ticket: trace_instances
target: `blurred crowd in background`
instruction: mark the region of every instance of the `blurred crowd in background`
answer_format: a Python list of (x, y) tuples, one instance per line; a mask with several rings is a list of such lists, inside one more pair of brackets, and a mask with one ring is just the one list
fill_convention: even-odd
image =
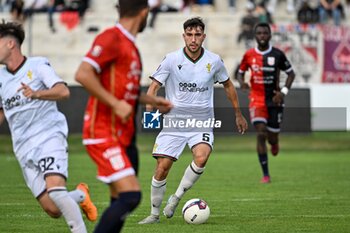
[[(350, 12), (350, 0), (246, 0), (245, 7), (246, 12), (242, 19), (242, 33), (239, 37), (240, 40), (246, 37), (251, 37), (250, 33), (252, 25), (258, 22), (264, 22), (273, 23), (277, 7), (281, 2), (285, 1), (286, 9), (286, 14), (295, 14), (299, 23), (325, 23), (332, 19), (334, 25), (339, 26)], [(29, 16), (34, 13), (47, 13), (49, 25), (53, 33), (56, 32), (52, 15), (56, 12), (74, 12), (81, 22), (85, 14), (90, 7), (90, 0), (2, 0), (0, 3), (0, 11), (10, 11), (13, 20), (23, 22)], [(153, 29), (158, 13), (176, 12), (191, 13), (194, 9), (198, 9), (202, 6), (209, 6), (214, 12), (216, 2), (225, 0), (183, 0), (178, 4), (171, 4), (177, 1), (149, 0), (150, 10), (150, 15), (149, 26)], [(228, 0), (228, 11), (234, 15), (237, 11), (237, 4), (236, 0)]]

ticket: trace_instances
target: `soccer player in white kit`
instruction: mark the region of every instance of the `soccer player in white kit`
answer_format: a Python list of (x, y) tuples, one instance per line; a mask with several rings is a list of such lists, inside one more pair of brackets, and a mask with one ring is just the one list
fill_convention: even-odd
[[(183, 36), (185, 43), (185, 47), (166, 55), (156, 72), (151, 76), (152, 82), (148, 90), (147, 94), (152, 95), (156, 95), (160, 87), (164, 85), (165, 87), (166, 98), (173, 103), (174, 107), (170, 113), (164, 116), (163, 128), (156, 139), (152, 155), (157, 159), (157, 163), (155, 171), (151, 184), (151, 215), (139, 222), (139, 224), (159, 223), (160, 208), (166, 189), (166, 179), (172, 165), (180, 156), (187, 143), (193, 154), (193, 161), (186, 169), (179, 185), (175, 193), (171, 195), (162, 213), (168, 218), (172, 217), (179, 202), (187, 190), (189, 190), (199, 178), (204, 171), (207, 161), (212, 150), (214, 138), (213, 133), (214, 118), (213, 97), (214, 83), (218, 82), (223, 84), (225, 92), (235, 111), (236, 123), (239, 132), (244, 133), (247, 128), (247, 123), (240, 110), (239, 103), (235, 88), (230, 80), (223, 62), (219, 56), (203, 48), (202, 44), (206, 36), (204, 32), (205, 26), (200, 18), (193, 18), (186, 21), (183, 26), (184, 30)], [(208, 126), (199, 128), (204, 124), (197, 124), (198, 121), (205, 121), (209, 122)]]
[(71, 232), (82, 233), (87, 232), (78, 204), (79, 203), (89, 220), (97, 220), (97, 210), (90, 199), (87, 185), (83, 183), (79, 184), (75, 190), (68, 192), (66, 188), (66, 180), (68, 176), (68, 151), (67, 138), (68, 130), (66, 118), (57, 108), (55, 101), (68, 98), (70, 93), (68, 88), (61, 78), (57, 76), (45, 57), (25, 57), (21, 51), (21, 45), (25, 37), (24, 31), (21, 25), (15, 23), (3, 21), (0, 25), (0, 64), (6, 65), (0, 71), (0, 123), (6, 118), (10, 128), (14, 152), (21, 167), (25, 182), (42, 207), (50, 217), (57, 218), (63, 215)]

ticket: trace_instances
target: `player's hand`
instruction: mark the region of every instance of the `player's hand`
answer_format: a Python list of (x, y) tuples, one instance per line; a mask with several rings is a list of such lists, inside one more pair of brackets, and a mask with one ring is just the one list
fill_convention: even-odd
[(272, 99), (275, 104), (279, 106), (283, 103), (284, 95), (282, 92), (278, 91), (274, 91), (274, 95)]
[(236, 125), (238, 129), (239, 133), (244, 134), (247, 129), (248, 129), (248, 125), (246, 120), (243, 116), (242, 114), (236, 114)]
[(148, 112), (152, 112), (154, 108), (153, 107), (152, 105), (148, 104), (146, 104), (146, 111)]
[(128, 103), (124, 100), (120, 100), (116, 102), (112, 107), (113, 112), (119, 117), (120, 117), (123, 124), (127, 122), (131, 116), (133, 111), (133, 107)]
[(243, 91), (248, 91), (250, 88), (249, 84), (245, 82), (241, 84), (240, 87)]
[(155, 106), (159, 111), (160, 112), (164, 114), (169, 112), (173, 107), (173, 104), (169, 101), (165, 99), (162, 97), (155, 97)]
[(33, 91), (28, 85), (22, 82), (21, 83), (21, 87), (16, 91), (18, 92), (22, 91), (23, 95), (28, 98), (33, 99), (37, 99), (39, 96), (38, 97), (37, 92)]

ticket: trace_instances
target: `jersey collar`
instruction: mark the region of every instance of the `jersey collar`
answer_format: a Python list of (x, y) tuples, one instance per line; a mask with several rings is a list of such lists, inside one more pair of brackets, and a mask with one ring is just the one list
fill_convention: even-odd
[(7, 72), (11, 73), (13, 75), (17, 73), (23, 66), (25, 63), (27, 59), (25, 55), (24, 58), (21, 64), (14, 70), (10, 70), (6, 67)]
[(196, 59), (195, 60), (188, 56), (188, 54), (186, 52), (185, 47), (183, 48), (183, 52), (185, 56), (185, 57), (193, 63), (195, 63), (199, 61), (202, 57), (204, 53), (204, 49), (205, 48), (201, 47), (201, 52), (200, 56)]
[(260, 51), (257, 46), (256, 48), (255, 46), (255, 51), (259, 54), (264, 55), (268, 53), (272, 50), (272, 46), (270, 44), (268, 49), (264, 51)]
[(117, 23), (116, 26), (128, 39), (135, 43), (135, 39), (137, 39), (130, 33), (119, 23)]

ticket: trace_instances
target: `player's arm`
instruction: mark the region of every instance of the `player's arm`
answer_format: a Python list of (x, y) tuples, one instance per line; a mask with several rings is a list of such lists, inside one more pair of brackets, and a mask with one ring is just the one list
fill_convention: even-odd
[(18, 91), (22, 91), (23, 95), (28, 98), (34, 99), (45, 100), (50, 100), (54, 101), (57, 100), (61, 100), (69, 98), (70, 94), (69, 88), (67, 87), (65, 83), (61, 82), (55, 84), (49, 89), (39, 90), (35, 91), (30, 88), (30, 86), (22, 82), (21, 86), (18, 90)]
[(295, 74), (293, 70), (292, 70), (286, 74), (289, 76), (287, 77), (286, 82), (284, 86), (280, 91), (276, 91), (274, 92), (273, 101), (275, 103), (278, 105), (280, 105), (283, 101), (284, 97), (288, 94), (289, 90), (290, 89), (295, 78)]
[(75, 80), (81, 84), (91, 95), (95, 97), (100, 101), (112, 108), (113, 112), (122, 119), (122, 122), (126, 122), (130, 117), (133, 110), (132, 106), (125, 101), (126, 100), (121, 100), (117, 99), (114, 95), (107, 91), (102, 85), (98, 77), (98, 74), (93, 66), (86, 62), (82, 62), (79, 67), (75, 75)]
[(236, 124), (239, 132), (242, 134), (247, 130), (248, 126), (247, 122), (243, 116), (241, 112), (239, 103), (238, 96), (236, 90), (234, 86), (230, 80), (228, 80), (223, 83), (223, 84), (225, 92), (235, 111), (236, 120)]
[(161, 113), (168, 113), (171, 109), (173, 106), (171, 102), (162, 97), (159, 97), (155, 95), (151, 95), (143, 93), (141, 93), (139, 100), (141, 104), (146, 104), (147, 108), (146, 109), (147, 111), (151, 111), (153, 107), (154, 108), (158, 109)]
[[(147, 91), (147, 95), (149, 96), (148, 98), (152, 97), (156, 97), (159, 89), (160, 89), (161, 85), (162, 84), (153, 78), (151, 83)], [(149, 103), (146, 103), (144, 101), (144, 104), (146, 104), (146, 110), (148, 111), (152, 111), (154, 106), (155, 105), (153, 105)]]
[(236, 78), (240, 85), (240, 89), (241, 88), (244, 90), (249, 90), (249, 84), (245, 82), (245, 72), (248, 68), (247, 55), (246, 53), (243, 57), (241, 62), (236, 73)]
[(237, 81), (239, 82), (240, 86), (243, 90), (248, 90), (249, 88), (248, 82), (247, 84), (244, 80), (245, 72), (242, 72), (238, 71), (236, 77)]

